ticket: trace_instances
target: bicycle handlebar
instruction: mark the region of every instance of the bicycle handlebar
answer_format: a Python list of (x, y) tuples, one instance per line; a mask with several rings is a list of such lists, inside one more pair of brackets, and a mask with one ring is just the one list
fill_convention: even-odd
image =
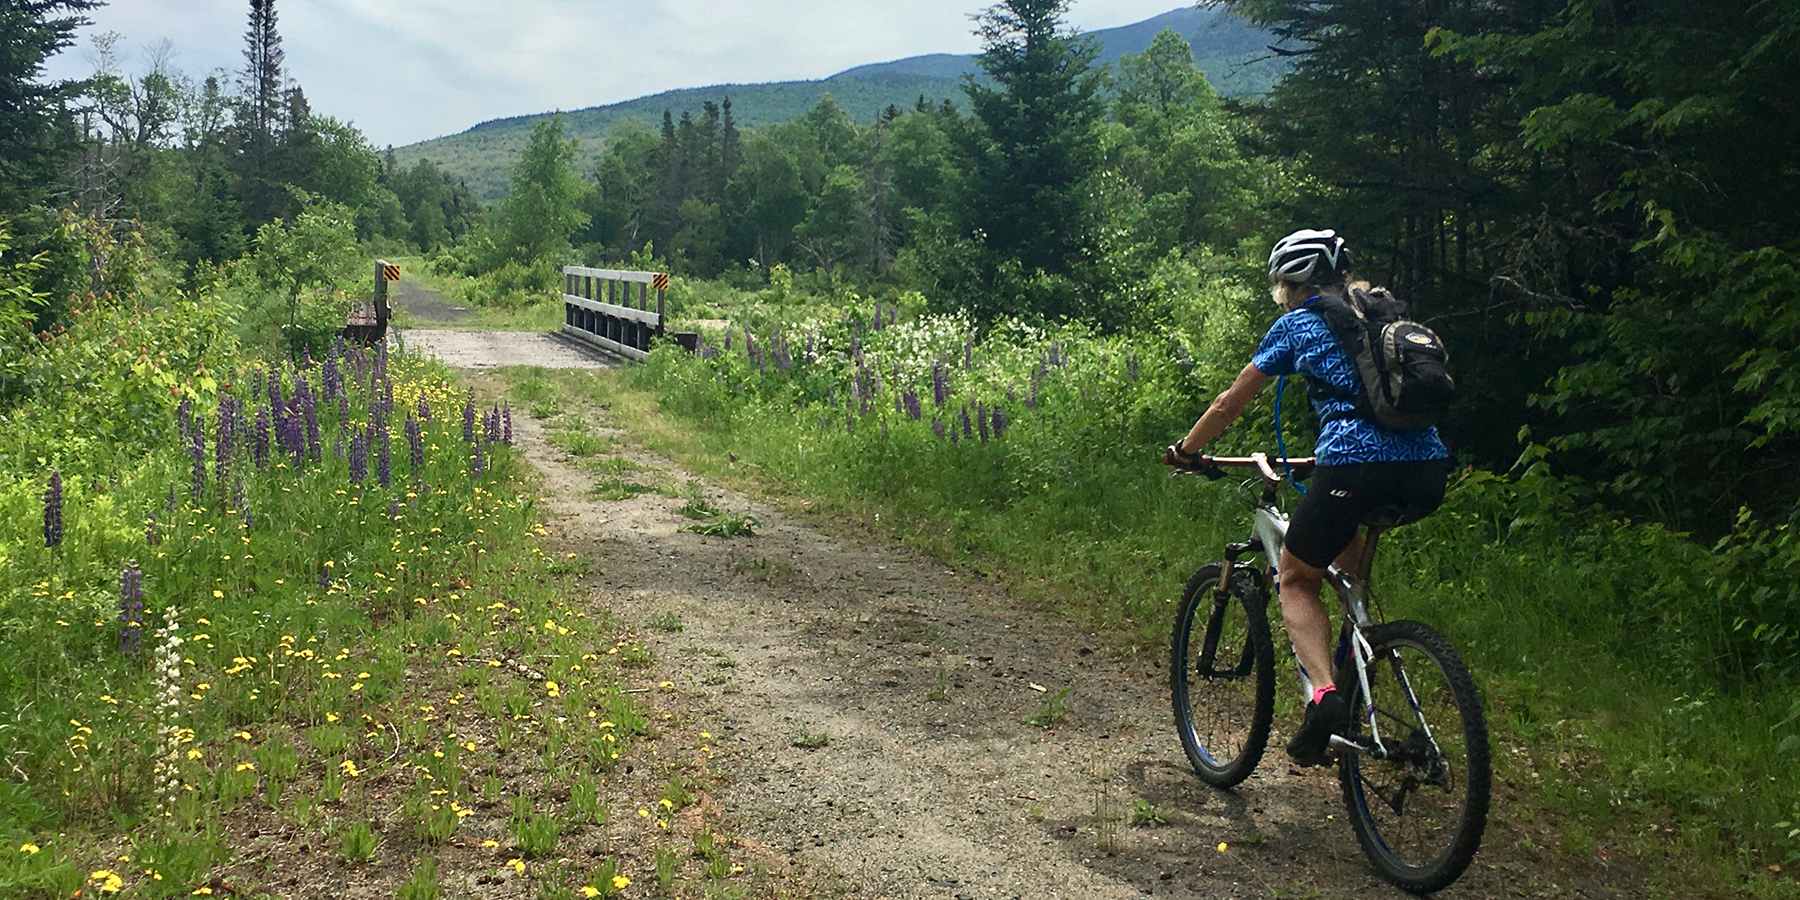
[(1204, 473), (1206, 468), (1256, 468), (1264, 483), (1271, 486), (1281, 483), (1285, 478), (1273, 468), (1278, 464), (1290, 469), (1299, 470), (1303, 473), (1315, 466), (1316, 457), (1291, 458), (1271, 457), (1264, 453), (1258, 452), (1245, 457), (1203, 457), (1203, 468), (1197, 471)]

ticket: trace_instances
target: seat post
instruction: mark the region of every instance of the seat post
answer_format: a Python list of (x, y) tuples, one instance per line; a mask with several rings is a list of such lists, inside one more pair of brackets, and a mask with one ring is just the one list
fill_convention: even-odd
[(1384, 525), (1368, 525), (1366, 530), (1363, 550), (1359, 561), (1357, 574), (1363, 585), (1365, 597), (1370, 596), (1372, 591), (1373, 563), (1379, 538), (1385, 529)]

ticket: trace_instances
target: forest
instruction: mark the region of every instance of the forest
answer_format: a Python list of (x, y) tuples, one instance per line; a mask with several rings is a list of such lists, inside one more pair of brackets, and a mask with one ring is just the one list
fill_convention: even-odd
[[(1008, 5), (981, 20), (989, 82), (968, 86), (969, 104), (889, 108), (873, 126), (859, 126), (830, 98), (793, 122), (740, 131), (727, 96), (656, 131), (621, 122), (592, 171), (572, 171), (556, 118), (543, 118), (509, 195), (489, 211), (429, 160), (402, 170), (351, 126), (311, 111), (302, 88), (283, 79), (278, 31), (251, 32), (242, 75), (189, 76), (156, 54), (131, 73), (100, 40), (98, 72), (84, 84), (40, 85), (25, 78), (31, 58), (14, 63), (18, 107), (0, 199), (20, 253), (53, 246), (52, 205), (95, 221), (127, 223), (191, 282), (257, 246), (257, 230), (307, 209), (350, 219), (362, 245), (425, 253), (469, 274), (506, 271), (495, 289), (548, 289), (556, 262), (624, 261), (646, 250), (683, 275), (765, 283), (775, 265), (881, 291), (918, 290), (936, 311), (1088, 322), (1105, 331), (1170, 327), (1174, 272), (1245, 256), (1290, 225), (1332, 226), (1351, 239), (1365, 276), (1391, 287), (1458, 350), (1458, 451), (1487, 466), (1510, 466), (1527, 439), (1616, 508), (1714, 536), (1730, 532), (1745, 509), (1773, 528), (1787, 522), (1800, 488), (1793, 443), (1800, 420), (1786, 357), (1795, 323), (1782, 302), (1795, 283), (1783, 246), (1794, 117), (1780, 98), (1795, 65), (1778, 51), (1797, 19), (1778, 4), (1416, 3), (1394, 16), (1387, 3), (1239, 3), (1232, 8), (1280, 36), (1269, 52), (1293, 57), (1294, 72), (1265, 98), (1222, 102), (1173, 33), (1113, 67), (1092, 67), (1094, 47), (1060, 27), (1061, 2)], [(33, 283), (53, 296), (71, 292), (75, 275), (47, 269)], [(54, 301), (32, 311), (34, 332), (56, 323)]]
[[(413, 256), (471, 305), (501, 311), (553, 308), (568, 263), (673, 271), (672, 315), (715, 322), (698, 357), (664, 348), (631, 377), (676, 420), (776, 474), (782, 487), (887, 504), (908, 534), (949, 533), (933, 550), (984, 556), (1098, 599), (1071, 614), (1129, 630), (1155, 614), (1152, 581), (1181, 563), (1175, 538), (1142, 531), (1185, 512), (1150, 504), (1154, 459), (1242, 364), (1270, 319), (1263, 259), (1272, 240), (1298, 227), (1335, 228), (1351, 242), (1361, 276), (1390, 288), (1450, 346), (1459, 391), (1444, 430), (1462, 473), (1446, 508), (1397, 566), (1444, 591), (1436, 616), (1468, 641), (1521, 732), (1544, 742), (1548, 770), (1586, 693), (1573, 687), (1592, 653), (1619, 671), (1586, 687), (1626, 695), (1593, 729), (1617, 772), (1551, 786), (1577, 844), (1660, 815), (1723, 876), (1780, 897), (1800, 856), (1800, 706), (1790, 699), (1800, 675), (1800, 359), (1797, 175), (1800, 5), (1734, 0), (1231, 0), (1229, 10), (1268, 30), (1291, 71), (1265, 95), (1221, 98), (1173, 31), (1109, 66), (1065, 21), (1072, 0), (1007, 0), (975, 14), (984, 78), (965, 84), (966, 103), (920, 101), (860, 125), (830, 96), (793, 121), (740, 128), (727, 95), (656, 127), (621, 119), (587, 168), (558, 114), (537, 119), (503, 198), (490, 205), (429, 159), (405, 168), (352, 125), (315, 110), (284, 64), (275, 0), (251, 0), (241, 71), (185, 73), (165, 45), (128, 60), (113, 33), (74, 44), (97, 0), (33, 0), (0, 6), (0, 503), (0, 616), (32, 651), (0, 663), (0, 689), (47, 737), (0, 725), (0, 747), (40, 779), (0, 783), (0, 835), (28, 843), (52, 823), (172, 810), (199, 829), (202, 803), (234, 803), (249, 791), (195, 756), (180, 764), (213, 792), (185, 806), (127, 783), (161, 748), (124, 724), (90, 770), (59, 768), (86, 716), (54, 687), (80, 683), (104, 659), (111, 692), (148, 691), (145, 656), (101, 637), (64, 643), (68, 621), (117, 619), (120, 567), (199, 595), (286, 611), (287, 643), (261, 642), (271, 659), (304, 627), (342, 636), (385, 627), (387, 607), (356, 621), (323, 619), (288, 581), (348, 592), (351, 557), (457, 576), (456, 542), (399, 550), (403, 508), (464, 539), (481, 523), (537, 566), (509, 583), (562, 574), (530, 550), (529, 491), (515, 480), (509, 408), (477, 409), (441, 369), (338, 346), (334, 339), (376, 256)], [(221, 556), (238, 528), (271, 563), (178, 572), (153, 548), (182, 539)], [(0, 882), (67, 897), (72, 875), (36, 852), (0, 863)], [(291, 506), (290, 488), (328, 482), (373, 492), (359, 511)], [(254, 524), (284, 514), (339, 523), (296, 552)], [(315, 731), (361, 700), (324, 681), (303, 705)], [(241, 692), (204, 713), (217, 735), (276, 701)], [(389, 672), (409, 650), (462, 639), (419, 628), (382, 637)], [(590, 702), (643, 733), (627, 698), (598, 690), (560, 699), (585, 716)], [(488, 626), (486, 584), (428, 601)], [(96, 61), (90, 78), (46, 81), (45, 60), (83, 49)], [(80, 549), (62, 549), (64, 504), (90, 510)], [(829, 440), (848, 462), (829, 466), (802, 455), (808, 440)], [(1306, 446), (1311, 417), (1289, 411), (1286, 446)], [(545, 593), (514, 626), (565, 612)], [(98, 791), (91, 807), (54, 796), (50, 786)], [(1231, 440), (1262, 450), (1270, 435), (1248, 424)], [(206, 870), (170, 843), (167, 865)]]

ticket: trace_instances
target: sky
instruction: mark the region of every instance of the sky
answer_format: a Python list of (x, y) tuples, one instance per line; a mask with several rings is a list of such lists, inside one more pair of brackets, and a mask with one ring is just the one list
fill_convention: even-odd
[[(303, 88), (314, 112), (356, 124), (376, 146), (401, 145), (459, 132), (488, 119), (614, 103), (677, 88), (823, 78), (854, 66), (931, 53), (972, 53), (980, 50), (970, 17), (990, 0), (275, 0), (287, 75)], [(82, 78), (95, 70), (91, 36), (110, 31), (121, 35), (115, 52), (124, 75), (143, 72), (154, 47), (166, 41), (173, 67), (199, 80), (214, 70), (241, 71), (249, 0), (112, 0), (88, 15), (95, 22), (46, 67), (47, 78)], [(1074, 0), (1067, 22), (1084, 32), (1131, 24), (1184, 5), (1178, 0)]]

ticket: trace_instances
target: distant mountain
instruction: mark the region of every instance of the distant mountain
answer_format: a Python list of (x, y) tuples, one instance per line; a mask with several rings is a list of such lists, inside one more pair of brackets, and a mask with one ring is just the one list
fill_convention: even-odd
[[(973, 55), (931, 54), (851, 68), (825, 79), (758, 84), (726, 84), (669, 91), (624, 102), (563, 113), (568, 135), (582, 140), (578, 166), (589, 171), (603, 151), (605, 134), (621, 119), (636, 118), (658, 127), (665, 109), (678, 118), (685, 112), (698, 116), (703, 102), (731, 98), (735, 122), (745, 128), (789, 121), (804, 113), (828, 93), (860, 123), (870, 123), (889, 105), (910, 111), (921, 97), (933, 105), (948, 99), (965, 107), (964, 77), (982, 75)], [(1197, 65), (1226, 97), (1266, 93), (1288, 68), (1284, 60), (1272, 58), (1265, 48), (1276, 38), (1217, 8), (1175, 10), (1132, 25), (1087, 33), (1101, 45), (1096, 64), (1113, 64), (1123, 55), (1141, 53), (1164, 28), (1172, 28), (1193, 46)], [(533, 125), (544, 113), (486, 121), (464, 132), (394, 149), (398, 163), (409, 166), (426, 157), (453, 176), (462, 178), (476, 195), (490, 202), (506, 193), (510, 169), (528, 138)]]

